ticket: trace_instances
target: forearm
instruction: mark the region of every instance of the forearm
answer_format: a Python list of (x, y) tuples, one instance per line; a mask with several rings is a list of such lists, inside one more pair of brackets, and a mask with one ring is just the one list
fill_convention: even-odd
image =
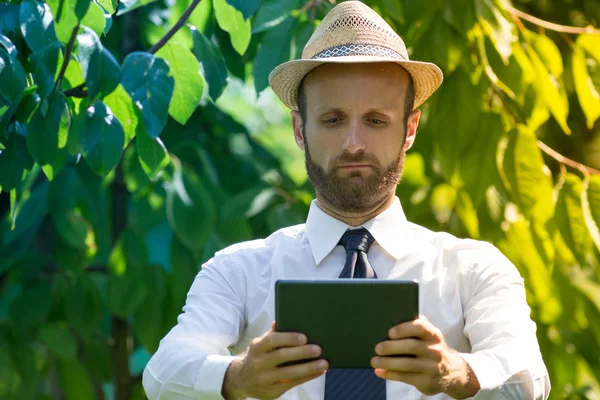
[(225, 373), (230, 363), (234, 358), (227, 352), (207, 349), (208, 341), (202, 342), (202, 338), (171, 337), (161, 343), (160, 347), (150, 360), (144, 371), (142, 383), (149, 399), (154, 400), (163, 400), (182, 396), (197, 399), (221, 399), (221, 389)]

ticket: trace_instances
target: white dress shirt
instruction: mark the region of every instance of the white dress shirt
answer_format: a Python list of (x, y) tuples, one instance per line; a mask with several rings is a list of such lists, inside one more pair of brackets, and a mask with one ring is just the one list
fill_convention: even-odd
[[(417, 280), (419, 284), (420, 313), (442, 332), (448, 345), (458, 351), (470, 365), (482, 386), (475, 399), (547, 399), (551, 385), (535, 336), (536, 325), (530, 318), (530, 309), (526, 302), (523, 280), (513, 264), (489, 243), (457, 238), (447, 233), (437, 233), (407, 221), (397, 197), (394, 204), (382, 213), (363, 225), (376, 238), (367, 256), (379, 279)], [(247, 348), (252, 340), (270, 330), (274, 315), (274, 284), (279, 279), (337, 279), (344, 265), (346, 251), (336, 243), (350, 226), (322, 212), (313, 200), (306, 224), (281, 229), (265, 239), (236, 244), (219, 252), (205, 264), (194, 280), (178, 323), (162, 341), (143, 373), (143, 386), (151, 400), (222, 399), (221, 390), (224, 376), (230, 362)], [(318, 400), (324, 397), (325, 375), (289, 390), (280, 398), (286, 400)], [(449, 399), (447, 395), (425, 396), (409, 384), (387, 380), (387, 399)]]

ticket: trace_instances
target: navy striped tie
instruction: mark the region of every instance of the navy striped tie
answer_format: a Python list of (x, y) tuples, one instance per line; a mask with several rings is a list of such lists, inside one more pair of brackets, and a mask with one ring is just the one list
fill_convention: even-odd
[[(326, 372), (325, 400), (386, 400), (386, 381), (376, 376), (373, 369), (351, 369), (331, 368)], [(367, 252), (374, 241), (373, 237), (365, 228), (346, 231), (338, 244), (343, 245), (346, 251), (346, 261), (339, 278), (367, 278), (376, 279), (377, 275), (367, 259)]]

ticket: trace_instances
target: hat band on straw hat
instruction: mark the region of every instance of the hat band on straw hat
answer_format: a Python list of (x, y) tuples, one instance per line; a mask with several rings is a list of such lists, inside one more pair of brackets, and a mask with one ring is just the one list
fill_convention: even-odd
[(374, 56), (390, 58), (406, 61), (406, 58), (399, 53), (391, 49), (384, 46), (373, 44), (346, 44), (332, 47), (324, 50), (315, 55), (310, 59), (317, 59), (348, 56)]

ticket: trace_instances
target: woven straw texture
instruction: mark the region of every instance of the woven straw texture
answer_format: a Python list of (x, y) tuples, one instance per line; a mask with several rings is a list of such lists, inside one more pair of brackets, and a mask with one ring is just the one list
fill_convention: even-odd
[(304, 48), (301, 59), (287, 62), (276, 67), (268, 77), (272, 88), (286, 106), (293, 110), (297, 110), (297, 91), (300, 83), (306, 74), (324, 63), (352, 63), (393, 62), (399, 64), (412, 76), (415, 87), (415, 97), (414, 108), (420, 106), (440, 85), (443, 78), (441, 70), (434, 64), (409, 60), (405, 44), (381, 16), (360, 1), (346, 1), (339, 4), (331, 10), (316, 29)]

